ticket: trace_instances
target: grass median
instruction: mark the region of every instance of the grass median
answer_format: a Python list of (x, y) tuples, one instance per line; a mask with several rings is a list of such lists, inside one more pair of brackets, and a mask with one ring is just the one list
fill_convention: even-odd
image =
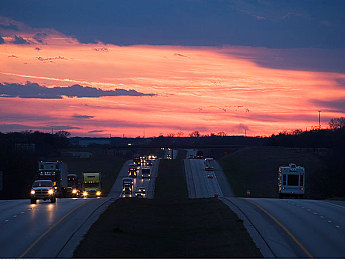
[(110, 206), (92, 226), (82, 242), (75, 251), (73, 257), (80, 258), (254, 258), (263, 257), (256, 247), (243, 226), (242, 221), (224, 204), (216, 198), (200, 199), (188, 199), (184, 170), (183, 159), (176, 160), (160, 160), (155, 196), (153, 200), (132, 198), (119, 199)]

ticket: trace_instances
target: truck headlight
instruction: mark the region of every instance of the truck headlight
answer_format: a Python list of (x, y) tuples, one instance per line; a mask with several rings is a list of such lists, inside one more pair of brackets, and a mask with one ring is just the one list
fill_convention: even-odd
[(77, 192), (76, 188), (75, 190), (74, 188), (72, 191), (73, 194), (76, 194)]
[(51, 190), (48, 190), (48, 194), (50, 195), (54, 194), (54, 190), (53, 189), (49, 189)]
[(31, 192), (30, 192), (32, 195), (35, 194), (35, 190), (31, 190)]
[(97, 196), (100, 196), (101, 194), (100, 190), (99, 192), (98, 190), (96, 193)]
[(83, 194), (83, 196), (87, 196), (88, 195), (87, 191), (84, 191)]

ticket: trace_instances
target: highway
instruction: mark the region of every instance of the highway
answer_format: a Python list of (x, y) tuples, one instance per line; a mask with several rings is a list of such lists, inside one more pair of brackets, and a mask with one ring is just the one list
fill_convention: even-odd
[[(34, 204), (30, 204), (30, 199), (20, 200), (0, 200), (0, 258), (71, 258), (74, 250), (90, 227), (97, 219), (102, 212), (113, 202), (121, 196), (122, 188), (122, 178), (128, 176), (128, 166), (131, 161), (127, 161), (123, 166), (112, 188), (107, 197), (95, 198), (58, 198), (56, 204), (41, 200)], [(157, 175), (158, 163), (157, 159), (153, 168), (151, 181), (146, 181), (140, 185), (147, 185), (147, 198), (153, 198), (154, 190), (154, 181)]]
[[(219, 165), (215, 160), (213, 163), (214, 171), (205, 171), (204, 159), (185, 159), (184, 161), (188, 191), (189, 198), (205, 198), (217, 196), (221, 197), (226, 196), (233, 196), (233, 193), (228, 183), (224, 174)], [(188, 148), (186, 157), (188, 158), (192, 155), (195, 155), (195, 151)], [(211, 172), (214, 172), (214, 177), (209, 179), (207, 175)], [(218, 179), (222, 181), (220, 183)]]
[[(257, 198), (239, 198), (231, 196), (231, 188), (229, 191), (227, 181), (219, 165), (215, 164), (216, 178), (210, 179), (205, 178), (206, 172), (201, 159), (186, 159), (185, 164), (188, 193), (190, 198), (206, 198), (217, 192), (221, 195), (219, 199), (231, 208), (243, 221), (244, 225), (265, 258), (345, 258), (345, 202), (341, 201), (334, 201), (291, 199)], [(193, 152), (193, 150), (188, 150), (187, 157)]]

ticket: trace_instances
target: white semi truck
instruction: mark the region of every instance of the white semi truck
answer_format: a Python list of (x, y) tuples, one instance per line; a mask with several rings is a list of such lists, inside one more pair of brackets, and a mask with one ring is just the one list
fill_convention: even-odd
[(53, 182), (53, 186), (57, 197), (65, 197), (66, 195), (67, 183), (67, 177), (68, 173), (67, 164), (66, 164), (61, 161), (39, 161), (38, 164), (38, 170), (36, 179), (39, 180), (50, 180)]
[(305, 191), (305, 171), (304, 167), (300, 166), (298, 166), (294, 163), (290, 163), (289, 166), (280, 166), (279, 168), (278, 179), (278, 188), (279, 198), (290, 197), (303, 198)]

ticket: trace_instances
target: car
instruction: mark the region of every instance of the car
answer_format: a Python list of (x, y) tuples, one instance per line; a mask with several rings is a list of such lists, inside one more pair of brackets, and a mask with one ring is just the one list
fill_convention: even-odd
[(207, 174), (207, 178), (214, 178), (215, 174), (214, 176), (214, 172), (208, 172)]
[(54, 188), (53, 181), (49, 180), (35, 180), (32, 186), (32, 188), (30, 194), (30, 198), (31, 204), (35, 204), (38, 199), (49, 200), (52, 202), (50, 203), (55, 203), (56, 201), (56, 193)]
[(215, 198), (219, 198), (221, 196), (218, 194), (214, 194), (213, 197)]
[(139, 187), (137, 191), (135, 193), (135, 197), (143, 198), (146, 197), (146, 188), (144, 187)]

